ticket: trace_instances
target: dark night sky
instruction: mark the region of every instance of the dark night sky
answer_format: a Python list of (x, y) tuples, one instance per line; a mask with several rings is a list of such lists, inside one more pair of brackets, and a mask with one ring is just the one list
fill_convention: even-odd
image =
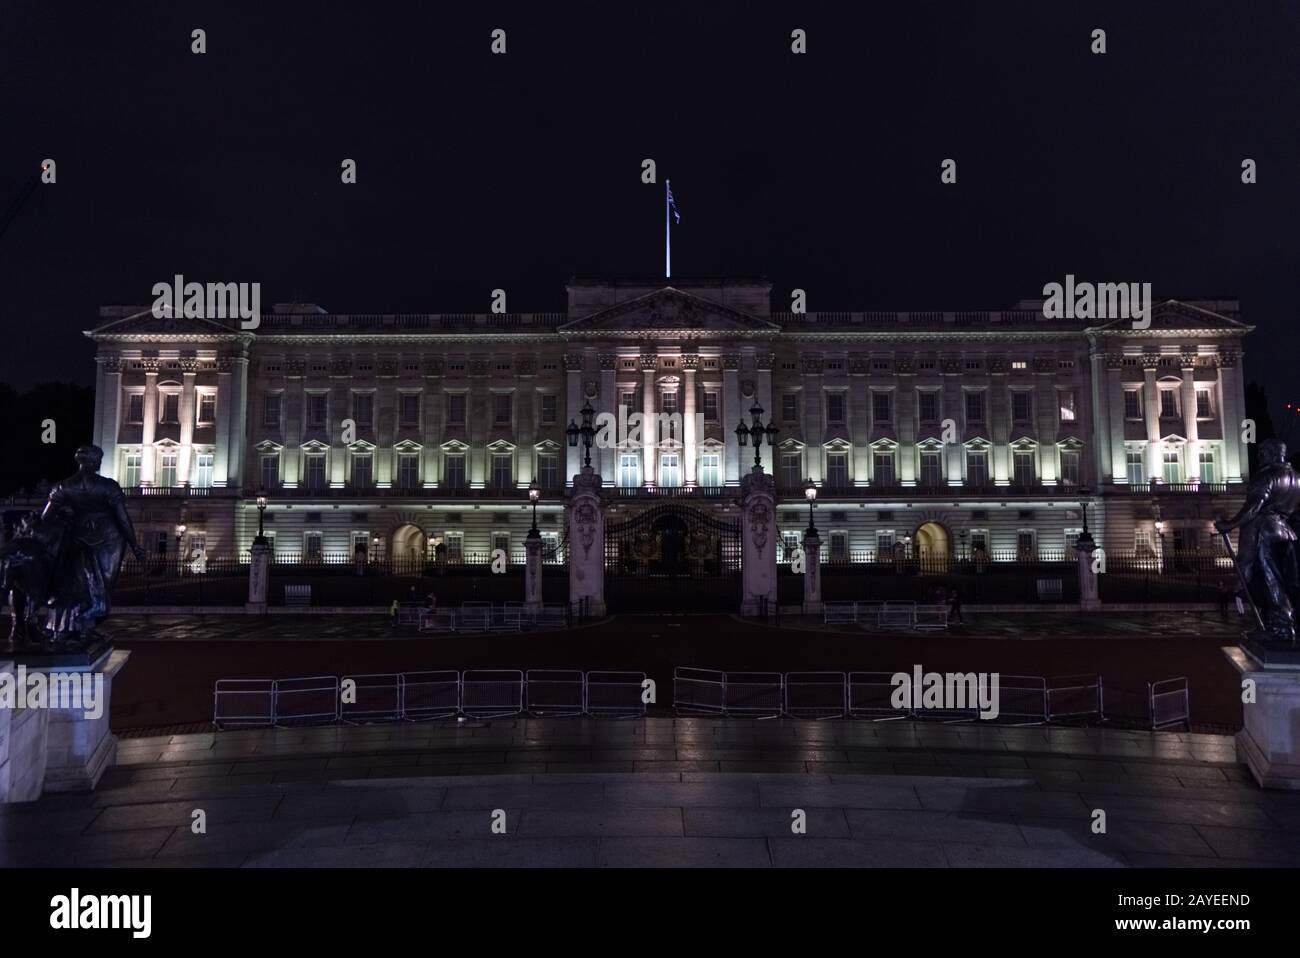
[[(101, 303), (150, 302), (150, 286), (178, 272), (195, 281), (261, 281), (264, 306), (298, 296), (341, 312), (487, 311), (491, 288), (506, 288), (511, 310), (562, 310), (569, 276), (657, 276), (662, 267), (662, 188), (640, 184), (640, 160), (652, 156), (672, 182), (684, 219), (673, 240), (678, 275), (767, 275), (781, 293), (802, 286), (815, 309), (971, 308), (1007, 306), (1070, 273), (1092, 281), (1152, 281), (1156, 297), (1238, 296), (1257, 331), (1247, 342), (1247, 374), (1268, 384), (1274, 404), (1300, 397), (1285, 369), (1300, 357), (1294, 313), (1300, 279), (1300, 9), (1294, 2), (969, 2), (766, 6), (748, 2), (455, 4), (4, 1), (0, 22), (0, 209), (9, 204), (47, 155), (58, 162), (58, 185), (38, 188), (0, 243), (0, 379), (21, 388), (54, 376), (92, 382), (91, 344), (81, 336)], [(942, 158), (958, 159), (958, 186), (939, 184)], [(492, 28), (507, 29), (509, 54), (489, 55)], [(359, 185), (340, 184), (342, 158), (359, 161)], [(790, 54), (791, 28), (808, 30), (809, 54)], [(1242, 158), (1259, 162), (1259, 184), (1240, 184)], [(1089, 53), (1091, 29), (1107, 29), (1109, 53)], [(190, 54), (190, 30), (207, 29), (208, 54)]]

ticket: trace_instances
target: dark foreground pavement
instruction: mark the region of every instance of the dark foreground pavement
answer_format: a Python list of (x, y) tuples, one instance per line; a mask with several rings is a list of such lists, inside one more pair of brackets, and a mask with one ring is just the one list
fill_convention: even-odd
[[(1102, 730), (653, 718), (639, 721), (529, 720), (235, 732), (124, 740), (118, 761), (97, 791), (0, 808), (0, 865), (264, 866), (1098, 866), (1300, 865), (1300, 796), (1258, 790), (1236, 763), (1230, 737)], [(190, 830), (196, 808), (206, 812), (206, 834)], [(1094, 835), (1091, 827), (1097, 810), (1106, 812), (1106, 832)], [(791, 829), (801, 811), (807, 834)]]

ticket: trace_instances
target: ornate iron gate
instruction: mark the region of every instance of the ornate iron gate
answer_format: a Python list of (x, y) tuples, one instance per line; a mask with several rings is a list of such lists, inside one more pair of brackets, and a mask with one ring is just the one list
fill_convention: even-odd
[(605, 585), (607, 606), (614, 612), (648, 612), (739, 611), (741, 591), (741, 528), (740, 519), (717, 518), (679, 503), (657, 505), (625, 520), (607, 524), (605, 532)]

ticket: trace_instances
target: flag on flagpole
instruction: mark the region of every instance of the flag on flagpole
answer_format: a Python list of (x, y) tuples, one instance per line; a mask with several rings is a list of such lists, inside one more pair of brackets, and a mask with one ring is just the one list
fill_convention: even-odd
[(681, 218), (672, 193), (670, 183), (667, 183), (667, 201), (674, 218), (675, 223), (680, 224)]

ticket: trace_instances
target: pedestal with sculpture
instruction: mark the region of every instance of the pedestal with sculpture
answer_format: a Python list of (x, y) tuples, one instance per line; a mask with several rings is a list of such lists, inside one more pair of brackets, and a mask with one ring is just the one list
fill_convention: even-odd
[(600, 495), (602, 480), (588, 463), (575, 478), (567, 510), (570, 575), (570, 603), (576, 614), (585, 614), (591, 617), (603, 617), (606, 611), (604, 583), (605, 546), (603, 502)]
[(743, 478), (741, 483), (742, 533), (742, 576), (743, 586), (741, 612), (743, 616), (765, 616), (776, 611), (778, 596), (777, 564), (776, 560), (777, 538), (775, 503), (775, 483), (773, 477), (765, 474), (761, 465), (755, 465), (750, 473)]
[[(85, 700), (50, 699), (40, 709), (45, 712), (42, 786), (46, 790), (93, 788), (116, 754), (116, 739), (108, 727), (112, 680), (128, 660), (129, 652), (113, 650), (110, 638), (98, 628), (110, 613), (112, 592), (127, 548), (140, 560), (145, 558), (126, 510), (124, 493), (116, 482), (98, 474), (104, 453), (97, 446), (85, 445), (76, 450), (77, 473), (52, 487), (42, 513), (24, 518), (15, 537), (0, 549), (0, 582), (9, 605), (10, 633), (0, 653), (14, 664), (8, 671), (8, 685), (21, 698), (28, 690), (15, 688), (18, 673), (26, 675), (24, 686), (72, 689), (99, 689), (92, 700), (88, 691)], [(21, 758), (14, 753), (15, 710), (9, 721), (10, 732), (0, 744), (0, 767), (7, 764), (9, 781), (24, 780), (25, 771), (12, 765), (17, 760), (29, 764), (35, 761), (29, 748)]]
[[(1300, 600), (1300, 565), (1297, 561), (1297, 541), (1300, 537), (1300, 477), (1287, 462), (1284, 444), (1271, 440), (1260, 444), (1257, 470), (1252, 476), (1242, 508), (1230, 519), (1219, 519), (1215, 524), (1235, 565), (1242, 594), (1250, 614), (1250, 626), (1243, 634), (1239, 647), (1224, 648), (1225, 653), (1242, 678), (1243, 728), (1236, 738), (1238, 756), (1262, 787), (1300, 789), (1300, 650), (1297, 646), (1295, 609)], [(1239, 529), (1238, 548), (1234, 553), (1228, 533)]]

